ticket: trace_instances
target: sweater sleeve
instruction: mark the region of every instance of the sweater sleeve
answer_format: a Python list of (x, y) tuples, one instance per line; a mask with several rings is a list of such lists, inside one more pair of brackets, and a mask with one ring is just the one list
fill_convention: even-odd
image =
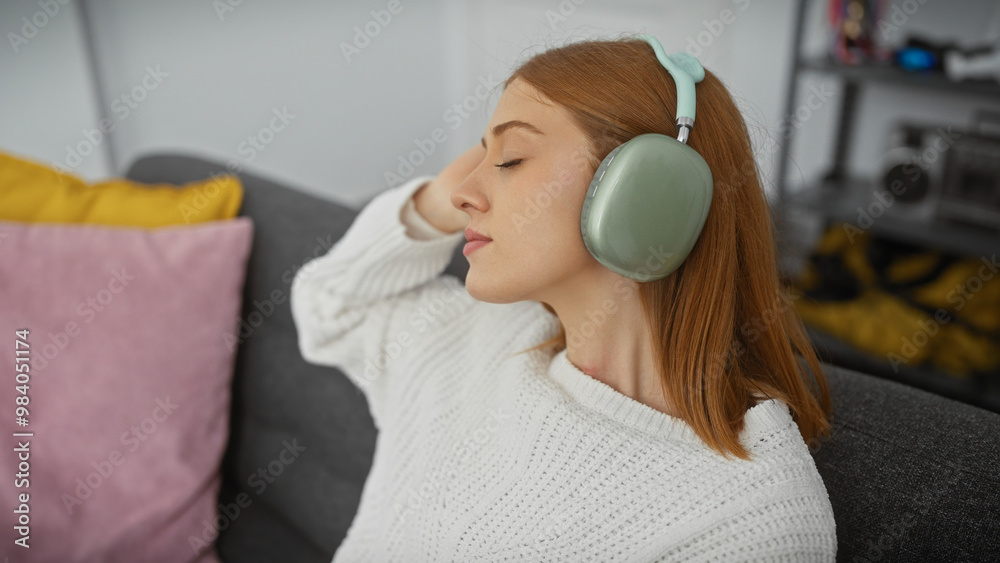
[(311, 363), (339, 368), (365, 395), (374, 421), (380, 428), (386, 399), (394, 370), (393, 360), (403, 348), (413, 345), (415, 314), (421, 303), (437, 298), (450, 302), (463, 290), (461, 282), (453, 276), (440, 275), (451, 260), (455, 245), (464, 238), (464, 232), (444, 233), (431, 226), (412, 207), (412, 195), (432, 177), (422, 176), (380, 193), (365, 206), (343, 236), (327, 253), (304, 264), (296, 274), (291, 284), (290, 305), (298, 334), (298, 345), (303, 358)]

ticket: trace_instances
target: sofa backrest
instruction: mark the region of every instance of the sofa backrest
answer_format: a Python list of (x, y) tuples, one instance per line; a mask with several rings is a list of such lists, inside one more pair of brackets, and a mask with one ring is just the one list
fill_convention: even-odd
[(905, 385), (841, 368), (823, 365), (834, 404), (832, 435), (812, 453), (834, 507), (838, 541), (838, 561), (1000, 561), (1000, 415)]
[[(247, 276), (233, 391), (230, 441), (223, 464), (222, 523), (217, 549), (223, 561), (329, 561), (352, 522), (373, 455), (376, 432), (363, 396), (338, 370), (306, 363), (300, 355), (288, 301), (291, 278), (304, 262), (327, 251), (347, 229), (358, 212), (262, 176), (243, 172), (244, 199), (240, 214), (254, 219), (255, 235)], [(837, 523), (838, 561), (947, 560), (1000, 560), (1000, 415), (871, 376), (823, 364), (835, 407), (833, 435), (813, 453), (831, 498)], [(134, 161), (126, 176), (139, 182), (179, 184), (226, 172), (224, 164), (184, 155), (153, 154)], [(464, 279), (469, 266), (458, 245), (446, 273)]]

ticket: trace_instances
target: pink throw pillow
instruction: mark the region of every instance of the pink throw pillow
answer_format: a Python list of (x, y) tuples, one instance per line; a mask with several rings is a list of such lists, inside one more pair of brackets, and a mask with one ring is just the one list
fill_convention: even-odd
[(190, 225), (149, 229), (76, 224), (0, 222), (0, 421), (3, 437), (0, 446), (0, 542), (12, 561), (218, 561), (213, 545), (221, 460), (227, 440), (234, 354), (226, 340), (237, 328), (254, 223), (248, 217)]

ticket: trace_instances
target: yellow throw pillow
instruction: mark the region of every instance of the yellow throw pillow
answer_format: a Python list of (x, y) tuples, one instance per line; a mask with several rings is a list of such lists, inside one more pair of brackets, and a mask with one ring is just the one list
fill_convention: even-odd
[(243, 188), (238, 177), (227, 173), (177, 186), (170, 184), (144, 184), (121, 178), (114, 178), (90, 184), (77, 176), (61, 172), (54, 168), (0, 151), (0, 220), (61, 223), (90, 223), (151, 228), (170, 225), (195, 223), (233, 218), (238, 214), (242, 202)]

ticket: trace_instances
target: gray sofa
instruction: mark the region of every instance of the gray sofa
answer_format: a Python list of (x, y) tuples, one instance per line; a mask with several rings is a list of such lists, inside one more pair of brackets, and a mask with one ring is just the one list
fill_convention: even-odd
[[(342, 541), (356, 511), (373, 453), (376, 434), (364, 397), (338, 370), (306, 363), (300, 356), (288, 301), (291, 277), (304, 262), (327, 251), (349, 227), (357, 211), (257, 175), (240, 173), (246, 193), (240, 214), (254, 218), (255, 232), (245, 288), (243, 319), (256, 309), (264, 319), (245, 333), (239, 346), (234, 377), (230, 441), (223, 462), (223, 487), (218, 500), (226, 512), (217, 544), (220, 559), (229, 562), (328, 562)], [(868, 375), (824, 364), (836, 411), (832, 437), (813, 454), (830, 495), (837, 523), (838, 561), (1000, 561), (1000, 415)], [(141, 182), (179, 184), (226, 172), (225, 164), (182, 154), (149, 154), (132, 162), (126, 177)], [(468, 266), (459, 244), (445, 274), (464, 278)], [(271, 464), (291, 444), (301, 450), (289, 465)], [(236, 495), (242, 492), (251, 500), (241, 508), (236, 503)]]

